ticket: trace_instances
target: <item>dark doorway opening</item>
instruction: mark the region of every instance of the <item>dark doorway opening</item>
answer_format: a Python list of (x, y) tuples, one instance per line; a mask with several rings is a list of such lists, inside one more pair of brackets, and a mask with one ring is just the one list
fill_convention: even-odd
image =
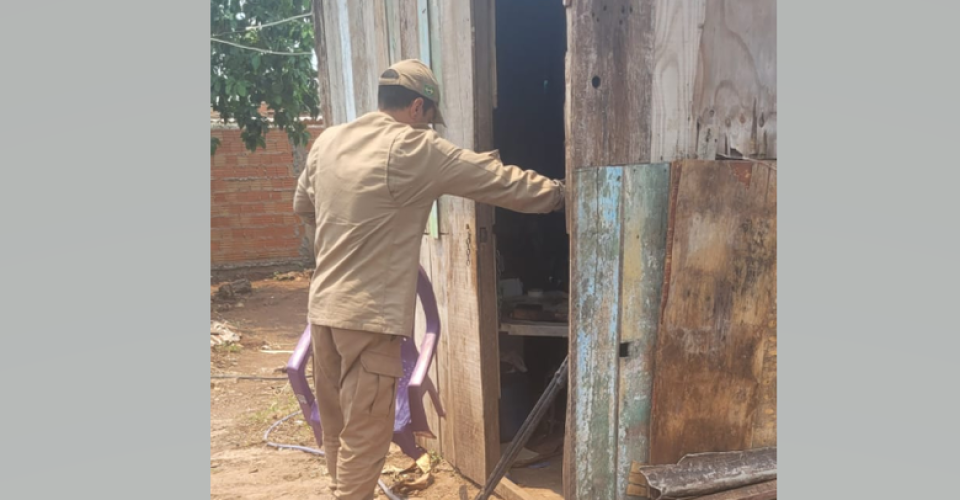
[[(505, 450), (568, 352), (569, 241), (565, 214), (531, 215), (496, 209), (494, 232), (496, 238), (500, 327), (500, 437)], [(557, 179), (565, 177), (565, 132), (564, 128), (566, 13), (560, 0), (509, 0), (496, 3), (496, 57), (497, 87), (494, 117), (494, 143), (503, 161)], [(543, 498), (562, 498), (562, 456), (567, 395), (562, 392), (520, 457), (520, 466), (511, 470), (511, 478), (525, 488), (537, 490)]]

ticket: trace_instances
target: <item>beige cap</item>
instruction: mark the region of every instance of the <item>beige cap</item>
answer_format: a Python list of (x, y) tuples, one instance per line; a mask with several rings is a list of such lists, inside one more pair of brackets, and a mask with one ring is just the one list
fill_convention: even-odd
[(395, 71), (395, 75), (386, 70), (379, 79), (379, 85), (398, 85), (413, 91), (430, 100), (436, 104), (435, 118), (432, 123), (445, 124), (440, 109), (440, 90), (439, 85), (431, 69), (422, 62), (415, 59), (408, 59), (393, 64), (387, 69)]

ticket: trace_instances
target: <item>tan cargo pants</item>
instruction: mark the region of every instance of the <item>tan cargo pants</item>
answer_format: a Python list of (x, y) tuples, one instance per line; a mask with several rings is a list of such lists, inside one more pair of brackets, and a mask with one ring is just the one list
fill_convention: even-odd
[(323, 445), (334, 498), (345, 500), (372, 500), (392, 439), (397, 381), (403, 374), (400, 354), (401, 338), (394, 335), (340, 329), (311, 325), (311, 333), (313, 345), (315, 386), (323, 434)]

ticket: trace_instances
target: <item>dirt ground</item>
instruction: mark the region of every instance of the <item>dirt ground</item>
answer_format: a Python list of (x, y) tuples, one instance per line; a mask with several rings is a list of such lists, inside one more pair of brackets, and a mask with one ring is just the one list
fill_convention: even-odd
[[(264, 432), (276, 421), (299, 410), (285, 377), (281, 371), (305, 326), (308, 281), (304, 274), (295, 280), (285, 281), (270, 279), (253, 282), (253, 294), (239, 296), (234, 303), (212, 303), (211, 318), (226, 322), (242, 336), (239, 346), (211, 347), (211, 500), (252, 499), (329, 499), (328, 479), (321, 457), (294, 450), (280, 450), (267, 446), (263, 440)], [(439, 499), (473, 498), (478, 489), (441, 459), (434, 467), (434, 483), (429, 487), (410, 498)], [(317, 447), (307, 424), (301, 419), (294, 417), (279, 426), (269, 437), (272, 442)], [(386, 467), (405, 468), (414, 463), (393, 446)], [(258, 376), (266, 380), (223, 378), (233, 375)], [(397, 479), (386, 473), (382, 478), (391, 487)], [(378, 498), (387, 498), (378, 490)]]

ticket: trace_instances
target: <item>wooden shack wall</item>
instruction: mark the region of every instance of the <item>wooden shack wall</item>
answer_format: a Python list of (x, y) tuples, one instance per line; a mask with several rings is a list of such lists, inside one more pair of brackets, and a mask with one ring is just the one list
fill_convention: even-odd
[[(659, 378), (665, 363), (686, 363), (685, 359), (667, 361), (657, 342), (672, 327), (660, 321), (669, 315), (670, 274), (682, 272), (671, 263), (677, 221), (669, 207), (676, 207), (680, 191), (675, 160), (747, 157), (757, 159), (776, 159), (776, 3), (768, 0), (564, 0), (568, 10), (566, 129), (571, 241), (571, 367), (567, 451), (564, 458), (566, 498), (624, 498), (630, 462), (648, 462), (660, 438), (657, 416), (658, 388), (679, 381)], [(492, 108), (496, 98), (492, 0), (383, 0), (360, 2), (314, 0), (314, 7), (324, 115), (333, 126), (375, 109), (376, 75), (392, 61), (410, 57), (428, 59), (441, 81), (447, 126), (437, 131), (459, 145), (485, 150), (492, 146)], [(492, 240), (492, 209), (461, 199), (444, 196), (439, 203), (438, 238), (424, 237), (420, 259), (437, 289), (444, 332), (433, 372), (449, 416), (430, 423), (439, 436), (422, 444), (441, 453), (471, 479), (482, 483), (498, 458), (496, 303)], [(776, 443), (775, 286), (759, 363), (758, 402), (752, 418), (751, 446)], [(720, 164), (701, 168), (722, 173)]]
[[(776, 159), (776, 5), (774, 0), (567, 0), (568, 22), (566, 123), (567, 137), (567, 177), (571, 190), (571, 367), (564, 478), (565, 497), (571, 499), (625, 499), (631, 462), (672, 461), (677, 453), (776, 444), (775, 215), (776, 162), (730, 164), (716, 160), (731, 158)], [(690, 403), (722, 374), (730, 385), (699, 406)], [(721, 212), (724, 224), (705, 225), (704, 221)], [(698, 244), (699, 258), (689, 259), (690, 244)], [(749, 286), (740, 280), (747, 267), (752, 275)], [(754, 179), (748, 186), (740, 181), (747, 170)], [(684, 164), (687, 159), (702, 159), (704, 163)], [(700, 362), (708, 366), (686, 370)]]
[[(490, 1), (397, 0), (353, 1), (344, 0), (314, 0), (313, 4), (323, 116), (331, 126), (343, 123), (376, 109), (377, 77), (388, 65), (401, 59), (418, 58), (430, 65), (441, 83), (441, 106), (447, 126), (437, 126), (439, 133), (459, 146), (483, 150), (489, 148), (492, 142), (491, 101), (492, 76), (486, 71), (475, 79), (475, 59), (486, 68), (490, 65)], [(431, 427), (438, 436), (434, 439), (421, 438), (421, 445), (440, 453), (470, 479), (482, 483), (499, 458), (499, 422), (496, 412), (498, 390), (496, 316), (481, 315), (481, 301), (496, 301), (491, 237), (492, 209), (458, 197), (442, 197), (439, 203), (436, 237), (425, 235), (421, 245), (421, 264), (430, 276), (437, 296), (442, 325), (441, 341), (430, 373), (440, 392), (447, 416), (440, 420), (427, 406)], [(422, 336), (422, 311), (418, 311), (417, 340)]]

